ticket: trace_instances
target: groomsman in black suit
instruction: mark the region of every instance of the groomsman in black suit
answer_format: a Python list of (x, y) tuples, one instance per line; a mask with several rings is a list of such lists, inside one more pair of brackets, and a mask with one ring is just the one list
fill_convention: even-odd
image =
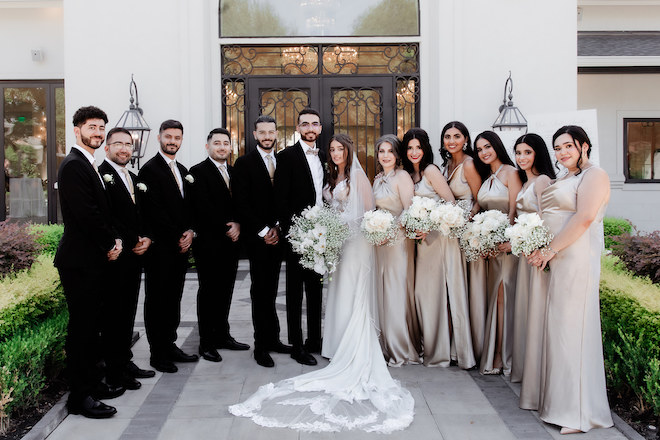
[[(325, 151), (317, 147), (316, 142), (322, 130), (319, 112), (310, 108), (305, 108), (299, 113), (297, 130), (301, 136), (301, 140), (280, 152), (277, 157), (278, 165), (275, 175), (275, 192), (279, 214), (279, 219), (284, 237), (288, 234), (293, 216), (298, 215), (308, 206), (322, 205), (322, 191), (324, 180)], [(302, 267), (299, 262), (300, 258), (287, 242), (286, 251), (286, 290), (287, 318), (289, 342), (294, 346), (291, 357), (301, 364), (316, 365), (316, 359), (309, 353), (321, 353), (321, 320), (322, 286), (321, 278), (316, 272)], [(303, 287), (306, 293), (308, 339), (303, 345), (302, 320), (302, 309)]]
[(131, 389), (140, 389), (141, 383), (135, 377), (145, 378), (154, 377), (155, 371), (139, 369), (132, 361), (131, 342), (140, 286), (143, 261), (141, 256), (146, 252), (151, 243), (142, 221), (136, 195), (137, 176), (125, 167), (132, 157), (133, 147), (133, 140), (129, 131), (118, 126), (108, 131), (105, 149), (106, 157), (99, 167), (99, 171), (103, 178), (111, 208), (113, 223), (122, 240), (125, 249), (116, 261), (110, 262), (110, 277), (102, 282), (110, 284), (112, 294), (104, 308), (105, 316), (102, 333), (107, 383)]
[(291, 347), (282, 343), (279, 338), (280, 328), (275, 306), (282, 258), (281, 235), (277, 220), (277, 212), (273, 185), (274, 177), (278, 164), (275, 155), (275, 148), (277, 141), (277, 129), (275, 120), (269, 116), (260, 116), (255, 122), (253, 134), (258, 147), (236, 160), (234, 168), (232, 188), (243, 238), (247, 244), (250, 265), (252, 313), (255, 345), (254, 356), (257, 363), (265, 367), (274, 367), (274, 361), (268, 352), (291, 353)]
[(122, 242), (111, 224), (111, 211), (104, 189), (104, 185), (95, 163), (94, 152), (103, 144), (107, 119), (105, 112), (95, 106), (79, 108), (74, 115), (73, 121), (76, 144), (60, 165), (58, 176), (58, 190), (65, 229), (54, 260), (63, 286), (69, 312), (69, 318), (66, 342), (67, 369), (70, 391), (67, 404), (69, 412), (91, 418), (106, 418), (116, 414), (116, 409), (96, 399), (117, 397), (126, 390), (122, 387), (111, 387), (101, 383), (99, 373), (96, 367), (102, 309), (109, 293), (107, 287), (109, 261), (117, 260), (122, 251)]
[(217, 128), (208, 133), (206, 147), (208, 158), (189, 169), (195, 180), (190, 187), (191, 204), (193, 211), (193, 223), (196, 234), (192, 247), (199, 281), (197, 300), (198, 327), (200, 336), (199, 354), (208, 361), (220, 362), (222, 359), (216, 348), (224, 348), (232, 350), (249, 350), (249, 345), (238, 342), (231, 336), (228, 320), (234, 285), (238, 266), (240, 225), (237, 221), (231, 193), (232, 168), (228, 162), (232, 151), (229, 131), (223, 128)]
[(183, 126), (179, 121), (167, 120), (160, 125), (158, 139), (161, 147), (158, 153), (143, 166), (138, 175), (139, 182), (145, 190), (138, 192), (144, 220), (150, 227), (153, 241), (146, 254), (145, 269), (145, 299), (144, 314), (146, 331), (151, 351), (150, 365), (160, 371), (170, 373), (179, 371), (174, 362), (196, 362), (199, 356), (184, 353), (175, 343), (177, 336), (177, 329), (180, 322), (180, 306), (188, 263), (188, 254), (193, 238), (193, 232), (190, 211), (186, 198), (189, 186), (194, 180), (185, 167), (176, 161), (176, 155), (181, 146), (183, 138)]

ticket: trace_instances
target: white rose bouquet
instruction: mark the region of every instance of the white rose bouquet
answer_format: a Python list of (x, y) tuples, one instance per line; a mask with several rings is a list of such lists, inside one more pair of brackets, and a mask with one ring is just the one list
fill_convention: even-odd
[(547, 227), (543, 225), (543, 221), (537, 213), (525, 213), (520, 215), (515, 219), (515, 224), (507, 227), (504, 234), (511, 244), (512, 253), (517, 256), (521, 254), (527, 256), (536, 250), (547, 246), (554, 238)]
[(443, 235), (452, 238), (460, 238), (463, 234), (467, 225), (471, 208), (471, 202), (463, 199), (454, 203), (441, 201), (431, 211), (429, 215), (431, 221), (436, 225), (436, 229)]
[(365, 212), (361, 225), (361, 230), (367, 241), (373, 245), (380, 245), (382, 244), (393, 245), (396, 240), (398, 233), (398, 225), (394, 216), (388, 211), (379, 209), (375, 209), (370, 211)]
[(437, 228), (438, 224), (431, 219), (431, 212), (436, 209), (438, 204), (432, 198), (418, 196), (414, 196), (410, 207), (403, 212), (400, 217), (400, 221), (405, 231), (406, 237), (412, 239), (416, 238), (418, 232), (427, 233)]
[(481, 257), (484, 258), (497, 253), (497, 246), (507, 241), (505, 231), (509, 224), (508, 216), (499, 210), (490, 210), (476, 214), (467, 226), (460, 240), (461, 246), (464, 250), (467, 261), (474, 261)]
[(293, 216), (292, 225), (287, 236), (295, 252), (301, 255), (300, 263), (304, 267), (313, 270), (321, 275), (328, 273), (333, 273), (336, 269), (344, 240), (349, 236), (348, 226), (341, 221), (338, 212), (327, 206), (316, 206), (307, 208), (298, 216)]

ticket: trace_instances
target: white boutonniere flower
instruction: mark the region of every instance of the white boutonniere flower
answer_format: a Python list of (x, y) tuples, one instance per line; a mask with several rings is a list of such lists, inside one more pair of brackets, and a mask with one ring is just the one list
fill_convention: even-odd
[(187, 174), (185, 177), (185, 181), (186, 179), (190, 184), (194, 183), (194, 178), (191, 174)]
[(102, 176), (104, 181), (105, 182), (109, 184), (114, 184), (114, 176), (111, 174), (105, 174)]
[(136, 185), (139, 191), (146, 192), (147, 190), (147, 185), (141, 182), (140, 183), (136, 183), (138, 184)]

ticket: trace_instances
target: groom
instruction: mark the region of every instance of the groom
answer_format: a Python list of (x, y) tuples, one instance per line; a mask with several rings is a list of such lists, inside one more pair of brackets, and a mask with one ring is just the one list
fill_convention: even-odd
[[(301, 140), (280, 152), (277, 157), (278, 165), (275, 172), (275, 194), (279, 211), (279, 220), (284, 236), (288, 235), (293, 215), (299, 215), (307, 206), (322, 205), (322, 192), (324, 177), (325, 152), (318, 149), (316, 142), (322, 130), (319, 112), (310, 108), (306, 108), (299, 112), (297, 130), (301, 136)], [(300, 256), (293, 251), (287, 242), (286, 251), (286, 292), (287, 320), (289, 340), (293, 347), (291, 357), (299, 363), (306, 365), (316, 365), (318, 361), (309, 353), (321, 353), (321, 320), (322, 278), (312, 270), (303, 268), (300, 264)], [(306, 293), (308, 338), (303, 345), (302, 322), (302, 308), (303, 286)]]

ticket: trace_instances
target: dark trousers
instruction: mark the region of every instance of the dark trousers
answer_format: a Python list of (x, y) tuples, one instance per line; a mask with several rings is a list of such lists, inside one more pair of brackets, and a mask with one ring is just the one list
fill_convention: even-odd
[(286, 264), (286, 299), (287, 319), (289, 342), (296, 348), (300, 348), (303, 344), (302, 321), (302, 310), (303, 288), (306, 294), (308, 340), (313, 344), (320, 346), (321, 342), (321, 319), (322, 297), (322, 276), (312, 270), (306, 269), (299, 264), (300, 256), (289, 249), (287, 253)]
[(130, 254), (127, 258), (122, 256), (117, 260), (109, 263), (109, 277), (103, 282), (108, 284), (110, 290), (108, 299), (103, 309), (103, 327), (101, 332), (103, 349), (106, 368), (106, 377), (109, 382), (118, 382), (125, 373), (126, 367), (132, 358), (131, 345), (141, 279), (142, 268), (139, 260)]
[(168, 359), (177, 338), (177, 331), (180, 321), (180, 307), (186, 271), (188, 266), (187, 255), (173, 251), (156, 248), (153, 244), (149, 250), (145, 265), (145, 294), (144, 315), (146, 332), (152, 359)]
[(65, 344), (66, 356), (66, 370), (70, 388), (69, 402), (79, 404), (90, 394), (92, 390), (99, 382), (102, 375), (96, 366), (99, 359), (100, 333), (103, 301), (106, 296), (106, 290), (107, 274), (105, 265), (100, 268), (95, 267), (77, 268), (58, 268), (59, 273), (67, 303), (69, 314), (68, 330)]
[(230, 337), (230, 328), (228, 320), (238, 264), (238, 244), (230, 241), (218, 247), (216, 251), (207, 250), (202, 244), (193, 245), (199, 284), (197, 296), (197, 306), (198, 326), (200, 338), (200, 346), (212, 348)]
[(252, 316), (254, 331), (255, 349), (266, 349), (273, 344), (279, 341), (280, 329), (279, 321), (276, 310), (276, 299), (278, 290), (279, 276), (282, 258), (282, 252), (281, 245), (266, 245), (264, 241), (257, 237), (250, 240), (248, 244), (251, 283), (250, 294), (252, 306)]

